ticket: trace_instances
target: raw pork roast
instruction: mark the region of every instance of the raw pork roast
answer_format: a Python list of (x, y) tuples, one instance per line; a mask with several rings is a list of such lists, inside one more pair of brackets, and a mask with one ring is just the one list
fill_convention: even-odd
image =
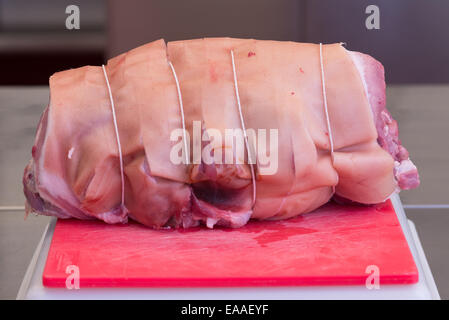
[[(302, 43), (221, 38), (166, 42), (159, 40), (142, 46), (109, 60), (106, 67), (115, 108), (116, 119), (123, 157), (124, 204), (121, 203), (121, 176), (119, 152), (106, 79), (101, 67), (89, 66), (56, 73), (50, 79), (50, 102), (40, 119), (30, 161), (25, 170), (23, 180), (27, 211), (61, 218), (100, 219), (108, 223), (125, 223), (130, 218), (150, 227), (189, 227), (198, 225), (240, 227), (250, 219), (284, 219), (315, 210), (333, 198), (365, 204), (384, 202), (395, 191), (419, 186), (418, 172), (398, 138), (397, 124), (386, 109), (384, 70), (380, 63), (368, 55), (347, 50), (340, 44), (323, 45), (320, 56), (320, 45)], [(231, 49), (235, 58), (235, 69), (242, 114), (247, 129), (278, 129), (278, 168), (274, 174), (261, 175), (257, 162), (254, 166), (256, 194), (253, 200), (253, 183), (250, 164), (221, 164), (217, 163), (175, 164), (170, 160), (170, 152), (177, 142), (170, 139), (171, 131), (182, 127), (180, 100), (183, 104), (186, 130), (193, 136), (192, 121), (200, 121), (203, 129), (214, 128), (222, 132), (227, 128), (241, 128), (231, 57)], [(324, 74), (329, 126), (327, 120), (324, 104), (322, 70)], [(173, 65), (179, 81), (180, 95), (169, 62)], [(213, 150), (226, 146), (214, 145)]]

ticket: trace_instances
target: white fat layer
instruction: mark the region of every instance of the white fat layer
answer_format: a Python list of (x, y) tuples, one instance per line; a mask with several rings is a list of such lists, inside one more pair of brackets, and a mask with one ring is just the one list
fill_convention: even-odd
[(218, 221), (219, 220), (215, 219), (208, 217), (206, 220), (206, 224), (208, 228), (213, 229), (214, 226)]
[(365, 93), (369, 101), (370, 95), (369, 97), (368, 86), (366, 82), (366, 75), (364, 65), (360, 55), (356, 53), (358, 52), (349, 51), (345, 49), (348, 53), (357, 69), (361, 78), (365, 91)]
[(366, 74), (364, 64), (362, 60), (361, 56), (358, 52), (350, 51), (345, 48), (344, 48), (353, 62), (360, 76), (364, 89), (368, 104), (370, 107), (371, 114), (372, 116), (373, 122), (375, 122), (374, 116), (373, 109), (370, 103), (370, 99), (371, 97), (368, 90), (368, 85), (366, 81)]
[(127, 221), (127, 216), (123, 216), (122, 214), (117, 214), (120, 213), (124, 213), (122, 212), (118, 212), (117, 208), (112, 210), (108, 211), (94, 215), (98, 218), (101, 219), (107, 223), (111, 224), (118, 223), (122, 222), (122, 223)]
[(240, 227), (246, 224), (250, 218), (252, 214), (252, 210), (241, 214), (235, 215), (231, 215), (231, 222), (233, 226)]
[(73, 146), (68, 152), (68, 156), (67, 154), (68, 159), (72, 159), (72, 156), (75, 149)]
[(400, 162), (396, 161), (395, 162), (396, 176), (400, 176), (399, 175), (409, 171), (416, 170), (418, 169), (416, 167), (409, 158)]

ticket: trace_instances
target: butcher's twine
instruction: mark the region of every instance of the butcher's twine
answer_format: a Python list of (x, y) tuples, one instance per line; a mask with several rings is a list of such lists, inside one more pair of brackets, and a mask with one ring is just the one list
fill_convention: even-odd
[(106, 69), (104, 65), (102, 65), (102, 67), (107, 86), (109, 95), (111, 108), (112, 112), (114, 126), (116, 137), (118, 148), (120, 164), (121, 184), (121, 207), (124, 208), (125, 184), (124, 178), (123, 161), (122, 151), (118, 129), (114, 102), (110, 85), (107, 74)]
[(237, 102), (239, 114), (244, 137), (248, 156), (248, 161), (250, 165), (251, 174), (253, 190), (253, 203), (252, 205), (254, 206), (256, 199), (256, 183), (255, 176), (254, 167), (252, 159), (252, 155), (250, 151), (247, 134), (243, 116), (239, 94), (237, 77), (236, 72), (235, 62), (233, 50), (230, 51), (231, 57), (233, 72), (234, 83), (235, 91)]
[[(250, 165), (253, 190), (253, 207), (256, 199), (256, 186), (255, 173), (252, 159), (252, 155), (250, 151), (247, 133), (242, 111), (241, 103), (239, 93), (234, 54), (233, 50), (230, 50), (231, 56), (234, 84), (237, 104), (247, 152)], [(102, 67), (108, 90), (113, 118), (114, 126), (119, 153), (121, 180), (121, 204), (124, 208), (124, 191), (125, 185), (124, 181), (123, 160), (121, 145), (116, 116), (114, 101), (106, 70), (104, 64)], [(321, 77), (322, 81), (322, 90), (327, 126), (329, 134), (331, 157), (332, 163), (334, 160), (334, 147), (333, 138), (328, 109), (326, 93), (322, 43), (319, 44)], [(168, 62), (174, 77), (176, 84), (183, 129), (183, 136), (185, 152), (185, 163), (189, 164), (189, 150), (187, 146), (184, 111), (183, 106), (182, 96), (179, 83), (175, 69), (172, 63)], [(333, 192), (335, 192), (335, 186), (333, 186)]]
[[(327, 99), (325, 81), (324, 65), (323, 60), (323, 47), (322, 43), (319, 44), (320, 62), (321, 75), (322, 83), (322, 91), (323, 95), (324, 107), (326, 118), (328, 131), (329, 135), (331, 154), (331, 158), (332, 164), (334, 161), (334, 147), (332, 131), (330, 123), (330, 119), (328, 110)], [(334, 194), (335, 192), (335, 186), (332, 186), (333, 192)]]
[(179, 83), (175, 69), (172, 63), (169, 61), (168, 63), (170, 67), (174, 77), (176, 84), (177, 91), (181, 116), (182, 122), (183, 132), (184, 150), (185, 160), (185, 164), (189, 164), (189, 158), (190, 160), (189, 151), (190, 151), (187, 145), (186, 130), (184, 113), (182, 96)]

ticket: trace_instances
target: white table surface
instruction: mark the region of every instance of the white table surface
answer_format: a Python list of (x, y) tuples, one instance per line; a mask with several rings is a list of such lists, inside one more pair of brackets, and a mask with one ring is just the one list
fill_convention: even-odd
[(380, 285), (380, 289), (369, 289), (365, 286), (302, 286), (268, 287), (229, 287), (177, 288), (82, 288), (69, 290), (65, 288), (47, 288), (42, 285), (42, 276), (56, 221), (55, 217), (49, 222), (26, 273), (18, 294), (17, 299), (190, 299), (223, 299), (227, 300), (238, 299), (333, 299), (440, 299), (439, 294), (432, 275), (414, 225), (411, 221), (407, 219), (398, 196), (393, 196), (392, 201), (419, 272), (419, 280), (417, 284), (399, 285)]

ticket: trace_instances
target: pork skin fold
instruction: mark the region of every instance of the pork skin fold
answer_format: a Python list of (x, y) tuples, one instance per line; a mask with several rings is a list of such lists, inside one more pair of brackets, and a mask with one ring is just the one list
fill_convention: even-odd
[[(27, 211), (61, 218), (100, 219), (108, 223), (125, 223), (130, 218), (150, 227), (190, 227), (198, 225), (240, 227), (250, 219), (284, 219), (314, 210), (334, 198), (366, 204), (383, 203), (395, 190), (416, 188), (419, 184), (418, 172), (398, 137), (398, 127), (386, 108), (384, 72), (382, 65), (372, 57), (361, 53), (348, 51), (340, 44), (322, 45), (323, 67), (320, 63), (320, 46), (315, 44), (223, 38), (211, 38), (174, 42), (154, 41), (109, 60), (106, 67), (115, 108), (124, 166), (125, 202), (121, 205), (121, 178), (119, 154), (106, 81), (101, 67), (89, 66), (56, 73), (50, 79), (50, 102), (39, 122), (31, 159), (25, 169), (23, 180)], [(271, 174), (262, 174), (260, 161), (249, 165), (248, 161), (229, 163), (195, 161), (190, 143), (189, 163), (174, 163), (169, 156), (178, 142), (171, 138), (173, 130), (183, 127), (177, 85), (169, 61), (176, 71), (182, 98), (186, 131), (191, 138), (196, 135), (195, 123), (201, 124), (201, 134), (212, 128), (225, 136), (226, 129), (242, 129), (237, 101), (230, 50), (234, 53), (236, 75), (243, 119), (247, 129), (277, 129), (278, 147), (267, 144), (269, 154), (277, 153), (277, 170)], [(211, 138), (211, 150), (225, 154), (227, 146)], [(321, 71), (325, 74), (325, 89), (330, 127), (329, 131), (325, 112)], [(252, 167), (255, 173), (256, 196), (253, 200)], [(238, 159), (238, 153), (232, 149), (234, 160)]]

